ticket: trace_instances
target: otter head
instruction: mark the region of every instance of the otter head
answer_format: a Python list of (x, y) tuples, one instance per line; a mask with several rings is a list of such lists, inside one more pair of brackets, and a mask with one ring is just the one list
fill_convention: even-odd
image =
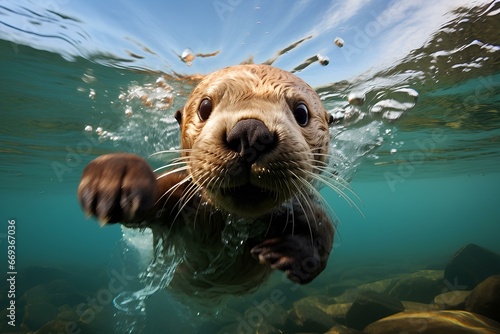
[(300, 196), (325, 163), (329, 146), (329, 117), (315, 91), (301, 79), (288, 72), (266, 65), (240, 65), (223, 69), (206, 76), (191, 93), (183, 109), (175, 115), (181, 126), (181, 145), (192, 181), (201, 190), (204, 197), (215, 206), (242, 217), (255, 217), (269, 212), (294, 196)]

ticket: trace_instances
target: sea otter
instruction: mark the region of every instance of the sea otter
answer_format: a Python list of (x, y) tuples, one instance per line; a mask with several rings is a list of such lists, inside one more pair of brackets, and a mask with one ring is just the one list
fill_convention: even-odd
[(222, 69), (204, 77), (189, 96), (184, 107), (175, 114), (180, 127), (181, 142), (180, 157), (169, 164), (170, 169), (160, 175), (155, 175), (145, 159), (132, 154), (120, 153), (103, 155), (91, 162), (84, 170), (78, 190), (78, 196), (83, 210), (105, 224), (120, 223), (128, 227), (149, 228), (167, 245), (175, 245), (180, 259), (169, 287), (191, 294), (214, 296), (221, 293), (239, 294), (254, 290), (275, 268), (284, 271), (289, 279), (300, 284), (311, 282), (325, 267), (332, 247), (334, 231), (332, 221), (316, 187), (321, 182), (328, 184), (329, 128), (331, 117), (324, 108), (316, 92), (302, 80), (289, 72), (266, 65), (239, 65)]

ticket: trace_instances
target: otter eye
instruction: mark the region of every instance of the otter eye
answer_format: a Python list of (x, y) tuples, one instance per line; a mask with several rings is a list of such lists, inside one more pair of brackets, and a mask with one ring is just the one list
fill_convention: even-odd
[(206, 121), (209, 117), (212, 111), (212, 102), (207, 98), (206, 98), (201, 101), (201, 102), (198, 109), (198, 114), (199, 118), (203, 121)]
[(303, 103), (299, 103), (294, 107), (293, 112), (295, 118), (298, 124), (303, 127), (307, 125), (309, 120), (309, 112), (307, 106)]

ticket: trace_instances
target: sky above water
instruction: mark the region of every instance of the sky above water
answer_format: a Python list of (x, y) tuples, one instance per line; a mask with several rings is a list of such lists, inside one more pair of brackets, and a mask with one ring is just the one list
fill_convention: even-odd
[[(212, 1), (174, 1), (146, 0), (142, 1), (104, 0), (6, 0), (0, 6), (0, 38), (42, 49), (58, 52), (69, 58), (80, 56), (103, 62), (114, 60), (125, 66), (158, 71), (185, 74), (205, 73), (250, 59), (259, 64), (275, 56), (277, 52), (303, 39), (307, 39), (277, 59), (273, 65), (289, 70), (293, 69), (309, 58), (318, 54), (330, 59), (329, 66), (313, 64), (297, 74), (314, 86), (352, 78), (367, 72), (376, 71), (389, 66), (426, 42), (437, 29), (450, 19), (452, 11), (462, 5), (470, 6), (488, 2), (463, 0), (405, 1), (359, 0), (343, 1), (308, 0), (296, 1), (277, 0), (271, 1), (216, 0)], [(217, 56), (195, 59), (190, 67), (178, 57), (186, 47), (196, 53), (206, 54), (221, 50)], [(339, 36), (346, 42), (341, 49), (332, 42)]]

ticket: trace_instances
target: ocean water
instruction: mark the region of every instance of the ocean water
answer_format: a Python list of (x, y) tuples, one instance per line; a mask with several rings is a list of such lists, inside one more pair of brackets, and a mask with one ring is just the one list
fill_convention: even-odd
[[(134, 5), (124, 1), (21, 1), (0, 2), (0, 198), (1, 216), (0, 245), (4, 271), (26, 272), (34, 267), (69, 273), (79, 281), (70, 290), (82, 296), (97, 296), (99, 304), (91, 312), (77, 315), (95, 331), (122, 333), (217, 333), (233, 323), (241, 324), (245, 314), (276, 287), (285, 292), (283, 309), (304, 297), (321, 294), (331, 282), (342, 284), (342, 272), (403, 271), (443, 267), (455, 251), (471, 242), (500, 253), (500, 71), (500, 4), (496, 1), (436, 1), (432, 3), (369, 1), (302, 1), (291, 7), (288, 2), (224, 1), (165, 4), (151, 0)], [(316, 88), (328, 111), (342, 120), (331, 128), (331, 147), (340, 175), (350, 182), (352, 192), (346, 191), (353, 204), (328, 188), (321, 191), (338, 216), (335, 244), (326, 270), (312, 284), (298, 287), (284, 281), (279, 273), (252, 295), (230, 298), (224, 306), (212, 312), (202, 311), (161, 289), (147, 298), (145, 313), (129, 317), (116, 311), (111, 300), (124, 291), (134, 292), (145, 288), (139, 277), (147, 265), (151, 239), (146, 235), (137, 235), (118, 226), (101, 227), (92, 219), (86, 219), (77, 201), (76, 191), (83, 167), (97, 156), (113, 152), (132, 152), (147, 158), (156, 167), (165, 162), (150, 154), (178, 146), (178, 128), (172, 114), (181, 107), (200, 76), (223, 67), (248, 61), (270, 64), (293, 72)], [(28, 332), (21, 326), (24, 303), (21, 293), (40, 283), (35, 275), (26, 280), (18, 279), (18, 321), (15, 331)], [(15, 225), (15, 269), (7, 269), (9, 225)], [(110, 280), (126, 272), (121, 289), (108, 295)], [(352, 92), (366, 99), (362, 106), (353, 106), (346, 101)], [(195, 59), (188, 63), (181, 53), (189, 47)], [(334, 45), (335, 37), (343, 38), (344, 47)], [(317, 60), (328, 56), (329, 64), (323, 67)]]

